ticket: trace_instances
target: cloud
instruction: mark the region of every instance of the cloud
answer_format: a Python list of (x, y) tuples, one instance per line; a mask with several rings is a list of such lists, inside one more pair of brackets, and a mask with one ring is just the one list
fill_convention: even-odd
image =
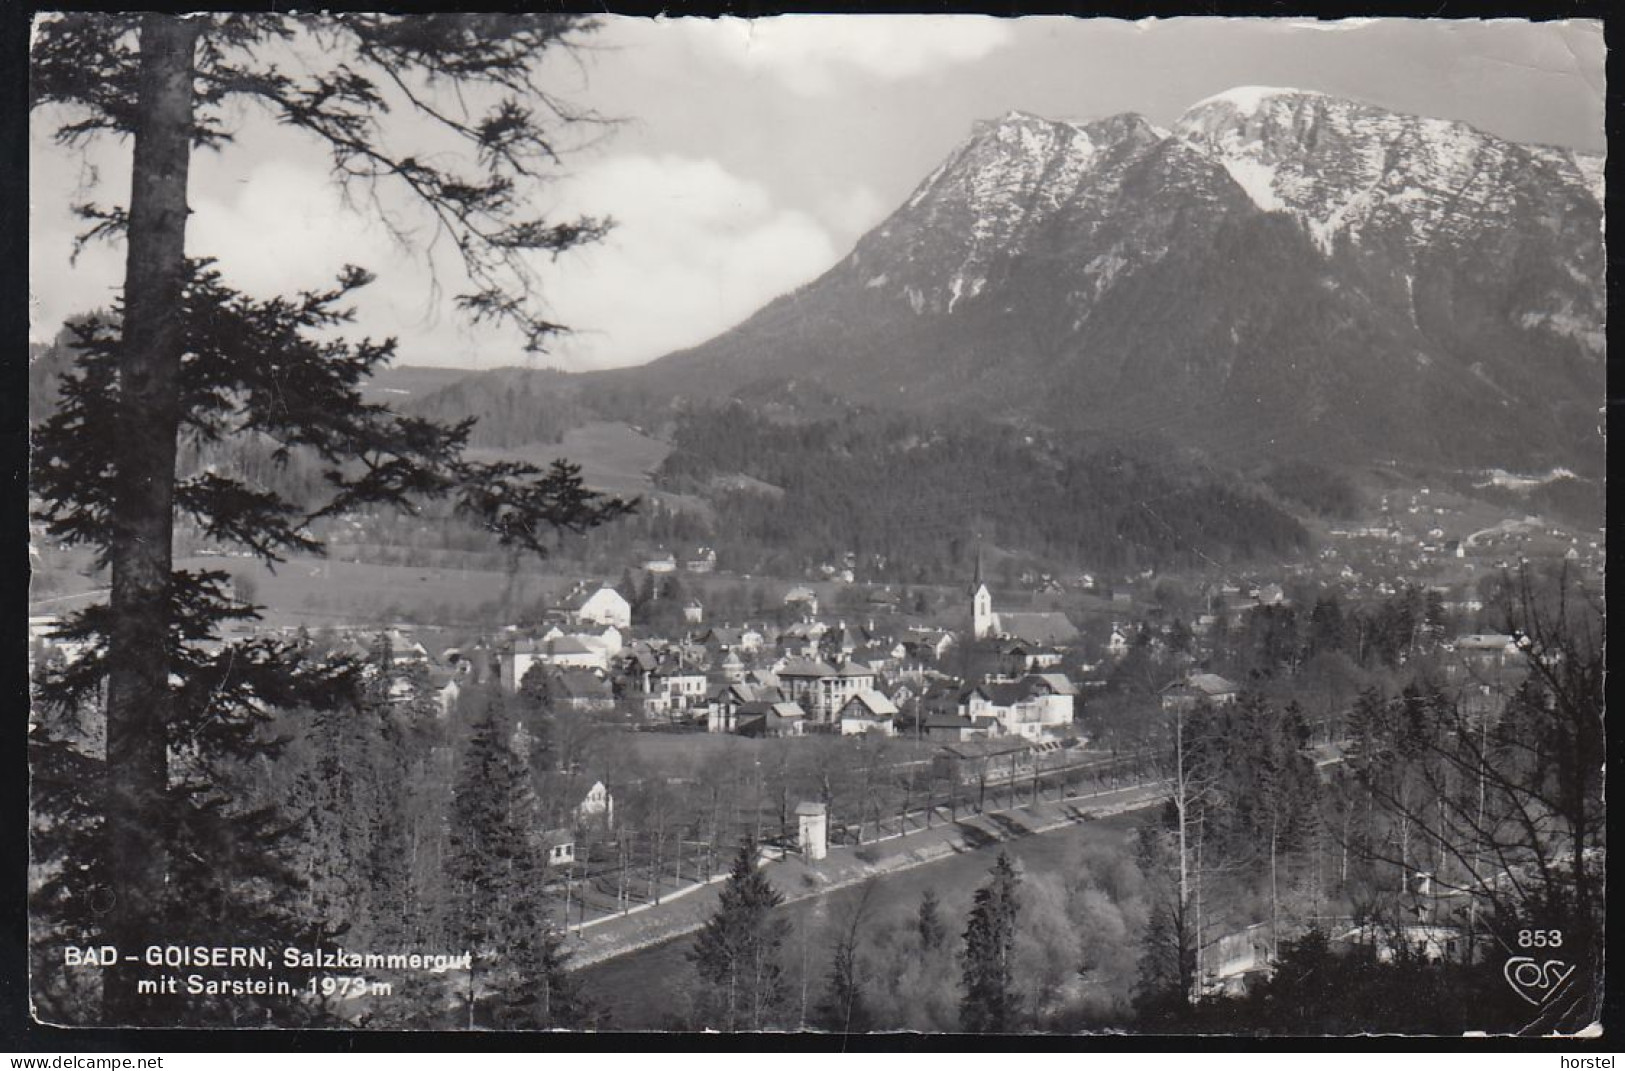
[[(879, 212), (878, 197), (862, 186), (826, 201), (815, 216), (778, 205), (766, 187), (735, 175), (714, 160), (673, 155), (625, 154), (599, 158), (548, 189), (559, 216), (581, 214), (612, 217), (617, 225), (605, 241), (537, 265), (548, 315), (571, 328), (536, 363), (579, 369), (639, 363), (706, 340), (833, 264), (850, 240), (844, 232)], [(442, 249), (432, 270), (422, 246), (433, 234), (421, 219), (413, 249), (395, 243), (367, 205), (346, 208), (324, 170), (274, 159), (255, 168), (228, 196), (196, 197), (188, 248), (217, 256), (229, 282), (260, 298), (326, 284), (346, 262), (373, 270), (379, 281), (356, 295), (357, 320), (345, 333), (399, 338), (399, 363), (486, 367), (527, 361), (517, 333), (501, 326), (472, 326), (450, 305), (463, 277)]]
[(881, 221), (887, 213), (888, 205), (874, 190), (865, 185), (856, 185), (846, 190), (828, 195), (821, 199), (818, 208), (820, 215), (833, 228), (843, 244), (850, 244)]
[(85, 223), (72, 217), (71, 206), (86, 201), (108, 206), (126, 203), (128, 187), (128, 155), (96, 145), (81, 155), (58, 150), (50, 141), (44, 124), (36, 122), (30, 132), (29, 204), (30, 222), (29, 260), (30, 340), (50, 341), (69, 317), (112, 306), (123, 279), (123, 244), (99, 241), (87, 246), (75, 264), (69, 264), (73, 237), (85, 230)]
[(354, 191), (356, 203), (349, 204), (323, 167), (273, 158), (254, 167), (222, 193), (195, 196), (188, 231), (188, 253), (214, 257), (229, 285), (259, 299), (330, 286), (343, 266), (355, 264), (375, 274), (376, 282), (351, 296), (357, 319), (333, 332), (344, 337), (397, 337), (400, 363), (478, 365), (488, 353), (502, 354), (505, 362), (521, 349), (513, 332), (472, 327), (451, 305), (452, 296), (464, 289), (464, 275), (452, 256), (434, 243), (435, 231), (427, 213), (397, 194), (385, 193), (383, 203), (407, 239), (403, 243), (387, 228), (361, 190)]
[(893, 82), (915, 77), (946, 65), (977, 61), (1012, 40), (1012, 31), (1003, 20), (985, 16), (955, 15), (786, 15), (759, 19), (685, 19), (678, 22), (684, 32), (712, 57), (737, 66), (754, 75), (776, 78), (796, 92), (809, 96), (827, 94), (855, 74)]
[(740, 321), (769, 300), (805, 282), (834, 263), (840, 253), (828, 230), (809, 214), (776, 205), (765, 187), (734, 175), (713, 160), (669, 155), (627, 155), (611, 158), (580, 172), (559, 189), (560, 199), (574, 211), (614, 216), (618, 226), (602, 244), (573, 253), (546, 272), (550, 307), (579, 334), (559, 347), (559, 363), (572, 367), (638, 363), (705, 340)]
[(386, 231), (369, 213), (348, 210), (325, 171), (282, 159), (263, 162), (234, 184), (229, 197), (194, 195), (187, 237), (188, 253), (215, 257), (231, 285), (261, 299), (329, 284), (341, 268), (351, 263), (374, 269), (402, 259), (402, 250), (395, 249)]
[[(548, 315), (574, 329), (537, 362), (578, 369), (637, 363), (704, 341), (832, 265), (879, 210), (879, 201), (867, 187), (855, 186), (802, 211), (784, 206), (765, 185), (736, 175), (714, 159), (648, 152), (600, 157), (545, 190), (560, 215), (611, 215), (618, 225), (605, 241), (538, 265)], [(328, 285), (346, 263), (374, 271), (378, 281), (353, 296), (357, 317), (340, 335), (399, 338), (399, 363), (486, 367), (526, 361), (518, 333), (502, 327), (472, 326), (451, 305), (464, 283), (454, 255), (441, 242), (432, 268), (424, 246), (434, 238), (426, 218), (404, 215), (416, 228), (411, 249), (395, 243), (370, 204), (345, 205), (320, 159), (269, 153), (252, 166), (229, 173), (206, 164), (196, 172), (187, 252), (215, 257), (228, 283), (260, 299)], [(73, 269), (67, 263), (69, 202), (87, 195), (116, 204), (122, 189), (75, 190), (71, 169), (57, 162), (34, 175), (31, 282), (38, 318), (32, 337), (49, 339), (66, 316), (108, 303), (122, 280), (123, 244), (94, 246)], [(110, 160), (108, 175), (129, 164)], [(399, 198), (386, 202), (400, 214)]]

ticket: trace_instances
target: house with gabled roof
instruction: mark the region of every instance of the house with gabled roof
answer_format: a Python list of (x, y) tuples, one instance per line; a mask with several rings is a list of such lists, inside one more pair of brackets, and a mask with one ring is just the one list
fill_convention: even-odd
[(544, 855), (545, 865), (549, 867), (569, 866), (575, 862), (575, 845), (573, 832), (568, 829), (555, 829), (545, 831), (539, 835), (538, 840)]
[(608, 658), (602, 648), (589, 643), (577, 636), (567, 635), (542, 645), (540, 660), (556, 667), (608, 671)]
[(857, 692), (840, 707), (835, 718), (841, 735), (857, 735), (867, 733), (895, 735), (895, 719), (899, 710), (886, 695), (877, 691), (870, 690)]
[(977, 685), (966, 691), (961, 712), (970, 718), (989, 717), (996, 719), (1005, 734), (1038, 739), (1070, 730), (1074, 718), (1076, 689), (1061, 674), (1034, 674), (1015, 680), (995, 680)]
[(726, 651), (735, 649), (741, 646), (742, 630), (727, 626), (713, 626), (699, 634), (700, 641), (720, 651)]
[(563, 607), (570, 619), (578, 624), (609, 625), (624, 631), (631, 626), (631, 608), (626, 598), (610, 585), (604, 584), (595, 588), (584, 587), (564, 601)]
[(781, 682), (777, 673), (769, 669), (761, 668), (750, 668), (745, 671), (741, 682), (763, 687), (780, 688)]
[(602, 713), (614, 710), (614, 696), (612, 687), (608, 681), (596, 673), (580, 669), (564, 669), (557, 673), (554, 683), (554, 690), (557, 702), (564, 707), (585, 712)]
[(736, 716), (736, 731), (739, 735), (778, 737), (802, 735), (807, 719), (805, 711), (797, 703), (756, 701), (741, 707)]
[(1213, 706), (1233, 704), (1239, 695), (1239, 686), (1216, 674), (1199, 672), (1191, 674), (1182, 681), (1177, 681), (1163, 690), (1161, 697), (1161, 706), (1164, 711), (1189, 711), (1203, 703)]
[(1058, 649), (1018, 639), (1004, 642), (1000, 645), (999, 654), (1009, 673), (1014, 674), (1050, 669), (1061, 664), (1064, 656)]
[(584, 824), (600, 821), (607, 827), (614, 825), (614, 796), (602, 781), (595, 781), (576, 809), (577, 822)]
[(736, 717), (739, 710), (747, 704), (764, 701), (778, 701), (782, 699), (776, 689), (771, 690), (739, 682), (726, 682), (716, 686), (708, 693), (706, 703), (708, 733), (730, 733), (736, 731)]

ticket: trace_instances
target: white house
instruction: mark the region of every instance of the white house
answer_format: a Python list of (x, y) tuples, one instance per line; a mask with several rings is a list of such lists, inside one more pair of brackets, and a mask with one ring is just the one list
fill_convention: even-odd
[(545, 644), (542, 660), (557, 667), (595, 670), (607, 672), (608, 659), (603, 649), (576, 636), (565, 636)]
[(545, 853), (547, 866), (567, 866), (575, 862), (574, 838), (568, 829), (545, 831), (541, 836), (541, 843)]
[(973, 719), (990, 717), (996, 719), (1005, 734), (1037, 739), (1070, 729), (1075, 711), (1075, 687), (1061, 674), (1033, 674), (1016, 681), (995, 681), (978, 685), (966, 694), (963, 715)]
[(601, 651), (607, 660), (618, 656), (624, 648), (624, 637), (620, 628), (614, 625), (604, 625), (601, 630), (577, 632), (574, 637), (588, 646)]
[(614, 797), (601, 781), (595, 781), (577, 808), (577, 818), (582, 822), (602, 820), (606, 826), (613, 824)]
[(700, 671), (681, 668), (673, 668), (657, 672), (654, 678), (655, 687), (664, 691), (668, 698), (667, 709), (674, 712), (686, 712), (700, 708), (705, 703), (707, 683), (706, 675)]
[(604, 585), (589, 594), (572, 601), (567, 607), (575, 621), (580, 624), (608, 625), (624, 631), (630, 627), (631, 607), (627, 600), (611, 586)]
[(840, 707), (837, 717), (841, 736), (856, 735), (873, 732), (885, 735), (895, 735), (895, 719), (898, 709), (886, 695), (877, 691), (860, 691)]
[(1130, 640), (1127, 629), (1119, 623), (1113, 622), (1111, 632), (1106, 648), (1109, 657), (1115, 660), (1119, 660), (1126, 656), (1130, 647)]

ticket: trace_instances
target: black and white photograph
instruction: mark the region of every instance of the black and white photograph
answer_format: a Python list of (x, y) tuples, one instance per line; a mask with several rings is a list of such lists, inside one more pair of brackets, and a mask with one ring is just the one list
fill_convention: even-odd
[(1605, 999), (1605, 40), (1602, 20), (803, 14), (748, 18), (544, 13), (40, 12), (28, 27), (27, 1005), (36, 1028), (188, 1028), (270, 1038), (277, 1031), (608, 1034), (1599, 1038)]

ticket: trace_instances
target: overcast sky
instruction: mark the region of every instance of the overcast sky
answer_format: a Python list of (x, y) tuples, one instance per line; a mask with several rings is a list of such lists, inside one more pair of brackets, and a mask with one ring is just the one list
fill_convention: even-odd
[[(568, 158), (566, 173), (537, 197), (560, 212), (612, 214), (620, 225), (607, 241), (547, 268), (551, 312), (578, 332), (531, 362), (574, 370), (638, 363), (705, 340), (835, 263), (967, 135), (974, 121), (1018, 109), (1057, 119), (1087, 120), (1130, 110), (1166, 126), (1195, 101), (1236, 85), (1292, 86), (1352, 97), (1401, 111), (1457, 119), (1512, 140), (1603, 150), (1604, 48), (1600, 24), (1381, 20), (1351, 23), (1208, 19), (1145, 21), (959, 16), (791, 16), (757, 21), (608, 19), (581, 63), (564, 62), (548, 78), (559, 91), (625, 122)], [(245, 115), (236, 147), (194, 160), (188, 252), (218, 257), (230, 281), (260, 296), (325, 283), (343, 263), (360, 263), (380, 276), (360, 303), (359, 332), (400, 337), (400, 363), (488, 367), (527, 362), (515, 338), (499, 330), (466, 328), (449, 306), (455, 278), (437, 288), (422, 249), (401, 247), (365, 215), (345, 208), (327, 182), (325, 157), (304, 139)], [(111, 143), (77, 155), (53, 146), (42, 114), (30, 142), (34, 337), (50, 338), (66, 316), (108, 303), (120, 282), (123, 250), (98, 246), (70, 265), (74, 202), (122, 203), (127, 194), (127, 151)]]

